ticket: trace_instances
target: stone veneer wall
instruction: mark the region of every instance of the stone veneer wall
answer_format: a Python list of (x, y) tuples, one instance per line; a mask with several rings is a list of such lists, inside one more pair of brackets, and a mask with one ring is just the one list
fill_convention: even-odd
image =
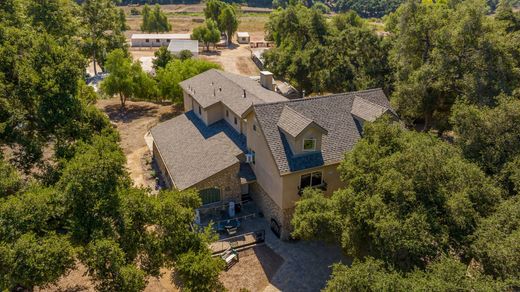
[(194, 185), (193, 187), (199, 190), (215, 187), (221, 189), (221, 200), (224, 202), (232, 201), (239, 202), (241, 201), (241, 192), (240, 179), (238, 176), (240, 165), (237, 161), (237, 163), (218, 173)]
[(295, 209), (293, 208), (282, 210), (267, 193), (259, 184), (255, 182), (250, 185), (250, 194), (253, 200), (257, 205), (263, 213), (265, 217), (269, 224), (271, 224), (271, 219), (274, 218), (281, 226), (281, 239), (286, 240), (290, 238), (290, 233), (292, 229), (290, 222), (290, 220)]

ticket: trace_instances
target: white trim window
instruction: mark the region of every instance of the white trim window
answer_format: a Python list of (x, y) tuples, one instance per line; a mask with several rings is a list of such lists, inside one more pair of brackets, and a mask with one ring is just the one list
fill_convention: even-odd
[(303, 139), (302, 147), (303, 151), (307, 152), (316, 151), (316, 139), (312, 138), (307, 138), (309, 139)]
[(323, 185), (323, 178), (322, 171), (318, 171), (310, 173), (304, 174), (300, 176), (300, 190), (302, 190), (307, 187), (318, 187)]

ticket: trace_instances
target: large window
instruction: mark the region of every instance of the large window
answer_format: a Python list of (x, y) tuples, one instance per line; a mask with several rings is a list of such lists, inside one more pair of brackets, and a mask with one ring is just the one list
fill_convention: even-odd
[(322, 172), (320, 171), (316, 171), (318, 172), (314, 172), (302, 175), (300, 178), (300, 189), (303, 189), (307, 187), (312, 187), (321, 186), (323, 182), (322, 177)]
[(312, 139), (313, 138), (309, 139), (304, 139), (303, 142), (303, 151), (315, 151), (316, 149), (316, 139)]

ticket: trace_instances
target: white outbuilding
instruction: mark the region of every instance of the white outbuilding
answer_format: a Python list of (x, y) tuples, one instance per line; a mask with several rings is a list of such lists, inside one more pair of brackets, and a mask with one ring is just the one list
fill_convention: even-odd
[(131, 43), (132, 47), (153, 47), (168, 46), (171, 41), (176, 40), (191, 40), (191, 34), (132, 34), (131, 39)]
[(250, 42), (250, 36), (248, 32), (237, 32), (237, 39), (238, 43), (243, 44), (249, 44)]
[(177, 55), (178, 55), (181, 51), (186, 50), (190, 51), (193, 55), (195, 57), (197, 57), (199, 53), (199, 45), (198, 40), (186, 40), (174, 39), (176, 40), (172, 40), (169, 44), (168, 49), (172, 54)]

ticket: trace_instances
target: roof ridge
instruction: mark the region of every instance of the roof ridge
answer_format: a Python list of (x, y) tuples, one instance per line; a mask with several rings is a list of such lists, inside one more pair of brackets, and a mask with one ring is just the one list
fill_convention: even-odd
[[(284, 101), (273, 102), (269, 103), (257, 104), (254, 106), (267, 106), (275, 104), (288, 103), (294, 102), (293, 103), (311, 100), (312, 100), (335, 97), (345, 95), (345, 97), (352, 95), (354, 95), (357, 93), (363, 93), (370, 92), (378, 90), (383, 90), (381, 89), (383, 88), (379, 87), (378, 88), (374, 88), (349, 92), (338, 93), (326, 95), (310, 97), (297, 99), (292, 99)], [(365, 100), (367, 99), (362, 98)]]

